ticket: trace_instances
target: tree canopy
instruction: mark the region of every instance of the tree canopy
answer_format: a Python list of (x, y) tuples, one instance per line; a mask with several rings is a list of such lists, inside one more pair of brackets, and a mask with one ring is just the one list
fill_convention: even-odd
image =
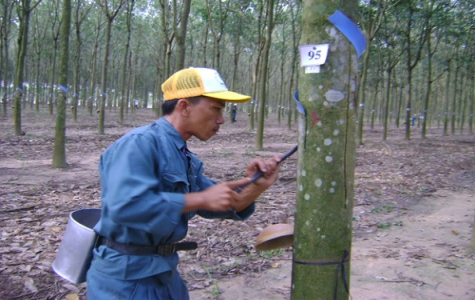
[[(304, 71), (299, 65), (298, 49), (300, 37), (301, 3), (287, 0), (276, 1), (272, 7), (264, 0), (219, 1), (215, 0), (199, 1), (174, 0), (148, 1), (139, 0), (91, 1), (72, 1), (71, 45), (69, 59), (68, 88), (71, 92), (68, 100), (76, 109), (89, 108), (90, 112), (125, 106), (126, 112), (135, 98), (142, 107), (159, 107), (161, 96), (160, 86), (167, 76), (182, 67), (199, 66), (217, 68), (230, 88), (253, 96), (253, 101), (239, 108), (251, 115), (249, 128), (253, 129), (258, 109), (285, 116), (291, 121), (296, 106), (290, 99), (297, 86), (299, 75)], [(386, 126), (407, 126), (406, 138), (410, 138), (411, 120), (415, 115), (418, 121), (415, 126), (445, 125), (445, 134), (454, 134), (467, 128), (473, 133), (473, 105), (475, 43), (472, 37), (475, 27), (475, 5), (474, 1), (422, 0), (359, 0), (359, 18), (357, 23), (368, 39), (368, 45), (360, 63), (358, 79), (358, 108), (360, 124), (379, 122)], [(15, 92), (21, 89), (20, 103), (40, 110), (48, 106), (52, 114), (59, 92), (59, 78), (57, 74), (61, 16), (63, 1), (4, 0), (0, 5), (0, 73), (2, 97), (2, 115), (14, 106)], [(117, 8), (117, 13), (110, 25), (111, 34), (108, 41), (108, 21), (107, 8), (111, 14)], [(18, 69), (23, 69), (24, 73), (19, 77)], [(264, 48), (269, 39), (269, 49)]]

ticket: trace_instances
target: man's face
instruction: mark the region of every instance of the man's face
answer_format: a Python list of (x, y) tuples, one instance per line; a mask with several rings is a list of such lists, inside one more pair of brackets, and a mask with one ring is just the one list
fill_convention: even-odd
[(201, 100), (195, 104), (190, 103), (189, 107), (188, 124), (188, 133), (203, 141), (206, 141), (217, 133), (220, 127), (225, 121), (223, 117), (223, 110), (225, 106), (225, 101), (207, 97), (201, 97)]

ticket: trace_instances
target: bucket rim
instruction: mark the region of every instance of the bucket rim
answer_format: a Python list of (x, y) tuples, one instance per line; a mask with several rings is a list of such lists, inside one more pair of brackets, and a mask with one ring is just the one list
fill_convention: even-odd
[[(81, 211), (90, 211), (101, 212), (102, 209), (98, 208), (81, 208), (83, 209), (79, 209), (72, 211), (69, 215), (69, 220), (70, 220), (76, 224), (74, 225), (77, 225), (83, 228), (93, 231), (93, 228), (91, 228), (77, 221), (73, 216), (73, 214), (74, 214)], [(100, 219), (100, 214), (99, 217)]]

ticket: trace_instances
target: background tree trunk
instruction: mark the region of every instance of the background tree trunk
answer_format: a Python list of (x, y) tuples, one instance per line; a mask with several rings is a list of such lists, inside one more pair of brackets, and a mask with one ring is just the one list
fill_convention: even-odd
[(471, 242), (470, 244), (469, 251), (471, 253), (475, 253), (475, 215), (474, 218), (474, 222), (472, 224)]
[(264, 126), (267, 95), (266, 91), (267, 85), (268, 64), (269, 60), (269, 52), (271, 43), (272, 33), (274, 25), (274, 0), (268, 0), (267, 5), (267, 18), (266, 22), (267, 26), (266, 37), (265, 43), (263, 51), (259, 75), (259, 97), (258, 95), (259, 103), (259, 111), (258, 126), (255, 145), (256, 150), (262, 150), (263, 146)]
[(69, 45), (70, 30), (71, 18), (71, 0), (63, 0), (62, 17), (60, 41), (59, 82), (60, 96), (57, 105), (57, 111), (54, 143), (52, 165), (53, 168), (66, 168), (68, 165), (66, 161), (65, 145), (66, 139), (65, 133), (66, 129), (66, 107), (68, 92), (67, 86), (68, 82)]
[(131, 65), (128, 64), (129, 60), (128, 60), (130, 49), (130, 43), (132, 28), (132, 15), (134, 7), (135, 0), (128, 0), (127, 7), (127, 36), (124, 54), (124, 59), (122, 63), (121, 82), (120, 87), (121, 85), (119, 103), (120, 108), (119, 121), (122, 125), (124, 117), (125, 107), (124, 109), (125, 101), (125, 94), (129, 92), (127, 88), (127, 84), (126, 84), (128, 76), (127, 67)]
[[(92, 5), (90, 4), (84, 8), (82, 6), (82, 0), (76, 0), (74, 14), (74, 28), (76, 40), (75, 41), (75, 52), (73, 60), (73, 89), (72, 104), (73, 120), (77, 122), (77, 115), (78, 107), (80, 104), (79, 100), (80, 90), (80, 71), (81, 55), (82, 43), (81, 28), (84, 21), (91, 11)], [(86, 105), (85, 96), (82, 105)]]
[(1, 67), (3, 70), (3, 79), (2, 108), (2, 114), (5, 118), (7, 115), (7, 109), (8, 87), (8, 80), (7, 80), (9, 72), (9, 45), (8, 40), (11, 26), (12, 22), (7, 21), (10, 20), (12, 15), (13, 5), (9, 0), (3, 0), (3, 19), (1, 29), (1, 36), (2, 40), (1, 44), (2, 58), (1, 63), (2, 63)]
[(177, 36), (176, 40), (177, 44), (177, 70), (181, 70), (181, 69), (185, 68), (186, 40), (186, 36), (188, 20), (191, 4), (191, 0), (183, 0), (183, 6), (180, 19), (181, 19), (180, 27), (176, 35)]
[(112, 24), (115, 18), (119, 12), (122, 6), (126, 0), (122, 0), (118, 3), (116, 8), (112, 11), (110, 11), (108, 5), (107, 0), (99, 0), (102, 9), (106, 16), (106, 40), (105, 44), (103, 65), (102, 72), (101, 95), (100, 94), (101, 104), (99, 114), (98, 134), (102, 135), (104, 134), (105, 112), (105, 105), (107, 97), (107, 76), (108, 72), (109, 52), (110, 45)]
[(16, 90), (15, 92), (14, 115), (14, 133), (17, 137), (23, 134), (21, 124), (21, 106), (24, 92), (23, 89), (24, 74), (25, 60), (27, 52), (29, 23), (31, 11), (40, 3), (38, 2), (31, 8), (31, 0), (22, 0), (19, 9), (19, 15), (20, 21), (18, 37), (18, 49), (15, 70), (14, 86)]

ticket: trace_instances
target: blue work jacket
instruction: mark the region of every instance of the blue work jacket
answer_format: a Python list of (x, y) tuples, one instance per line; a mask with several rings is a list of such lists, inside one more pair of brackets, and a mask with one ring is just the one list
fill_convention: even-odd
[[(172, 125), (165, 118), (161, 118), (154, 123), (134, 129), (119, 139), (102, 154), (99, 166), (101, 185), (102, 214), (99, 222), (93, 229), (100, 235), (119, 243), (150, 246), (173, 243), (182, 240), (187, 234), (188, 220), (197, 214), (206, 218), (223, 218), (241, 220), (248, 218), (254, 211), (254, 203), (239, 213), (232, 211), (219, 212), (197, 211), (182, 213), (185, 204), (184, 194), (204, 190), (217, 183), (203, 175), (203, 164), (195, 155), (187, 150), (185, 141)], [(100, 246), (94, 250), (94, 256), (91, 268), (105, 276), (125, 280), (131, 280), (156, 276), (165, 284), (175, 272), (179, 260), (177, 254), (166, 256), (154, 255), (146, 256), (126, 255), (105, 246)]]

